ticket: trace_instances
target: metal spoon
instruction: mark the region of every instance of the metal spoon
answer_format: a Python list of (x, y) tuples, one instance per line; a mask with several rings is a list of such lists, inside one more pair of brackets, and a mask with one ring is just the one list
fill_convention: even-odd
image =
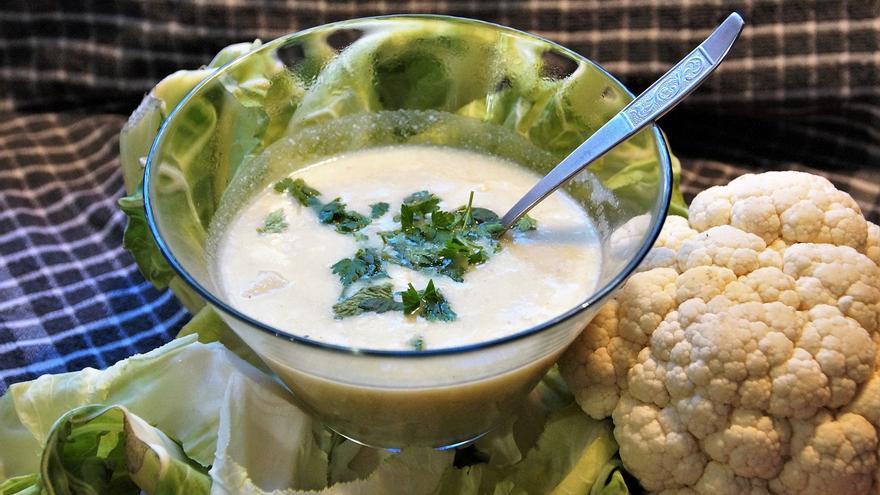
[(512, 207), (501, 219), (505, 231), (537, 204), (578, 173), (617, 145), (660, 118), (695, 90), (721, 63), (738, 37), (744, 25), (743, 19), (736, 13), (732, 13), (697, 47), (580, 145), (545, 176)]

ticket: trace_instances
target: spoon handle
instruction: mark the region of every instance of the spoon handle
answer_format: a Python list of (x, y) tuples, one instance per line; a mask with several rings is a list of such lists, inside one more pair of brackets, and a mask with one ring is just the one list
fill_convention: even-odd
[(703, 42), (588, 138), (546, 175), (501, 218), (505, 231), (533, 207), (574, 176), (617, 145), (661, 117), (689, 95), (718, 67), (741, 32), (744, 22), (737, 13), (732, 13)]

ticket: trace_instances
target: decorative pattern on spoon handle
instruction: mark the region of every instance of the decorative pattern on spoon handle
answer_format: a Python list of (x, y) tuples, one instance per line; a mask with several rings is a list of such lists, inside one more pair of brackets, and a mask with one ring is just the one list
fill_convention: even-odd
[(700, 76), (711, 68), (712, 63), (709, 57), (703, 52), (702, 48), (698, 47), (690, 54), (654, 84), (625, 110), (624, 114), (632, 126), (636, 127), (645, 121), (655, 118), (655, 114), (661, 111), (665, 104), (675, 99), (680, 93), (692, 90), (701, 80)]
[(700, 45), (591, 135), (546, 175), (513, 206), (501, 219), (505, 229), (509, 229), (521, 216), (563, 184), (615, 146), (627, 139), (669, 111), (703, 82), (726, 56), (742, 30), (744, 23), (739, 13), (731, 13)]

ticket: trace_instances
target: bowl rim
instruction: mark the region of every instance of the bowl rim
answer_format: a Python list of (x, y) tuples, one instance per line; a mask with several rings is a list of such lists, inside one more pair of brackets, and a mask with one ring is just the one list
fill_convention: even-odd
[(662, 172), (660, 198), (660, 214), (653, 218), (646, 240), (627, 264), (606, 284), (593, 292), (587, 299), (561, 314), (541, 323), (496, 339), (453, 347), (421, 350), (394, 350), (351, 347), (323, 342), (295, 335), (274, 327), (245, 314), (221, 300), (189, 274), (165, 242), (156, 220), (151, 195), (153, 160), (164, 141), (168, 125), (196, 94), (250, 57), (316, 31), (338, 28), (367, 21), (407, 19), (423, 19), (475, 24), (518, 35), (550, 46), (577, 61), (588, 64), (602, 73), (633, 99), (633, 93), (619, 80), (599, 64), (557, 43), (534, 34), (488, 21), (445, 15), (417, 14), (391, 14), (351, 19), (324, 24), (286, 34), (264, 44), (256, 49), (221, 66), (187, 93), (162, 122), (152, 143), (145, 162), (142, 191), (148, 228), (161, 253), (178, 276), (201, 297), (217, 310), (273, 336), (321, 350), (352, 355), (405, 358), (426, 358), (470, 353), (500, 346), (539, 334), (569, 320), (604, 299), (625, 282), (641, 263), (657, 239), (667, 216), (672, 196), (673, 173), (669, 146), (663, 133), (655, 123), (650, 127), (657, 145)]

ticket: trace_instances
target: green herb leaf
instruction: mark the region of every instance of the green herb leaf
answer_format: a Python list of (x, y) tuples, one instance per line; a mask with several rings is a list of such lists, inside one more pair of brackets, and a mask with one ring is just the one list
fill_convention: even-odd
[(357, 251), (354, 257), (343, 259), (332, 265), (331, 269), (334, 274), (338, 275), (344, 287), (346, 287), (359, 280), (364, 279), (388, 277), (382, 266), (382, 262), (380, 254), (374, 249), (370, 248), (364, 248)]
[(435, 267), (441, 264), (435, 245), (431, 243), (426, 243), (418, 231), (408, 234), (398, 231), (380, 233), (385, 243), (385, 259), (401, 266), (418, 270), (418, 269)]
[(270, 233), (280, 233), (285, 231), (289, 226), (287, 222), (285, 221), (283, 209), (278, 209), (268, 214), (264, 221), (263, 226), (256, 228), (257, 232), (261, 234)]
[(437, 209), (440, 199), (435, 195), (425, 190), (413, 193), (405, 198), (404, 197), (403, 204), (410, 207), (414, 211), (426, 215)]
[(346, 211), (345, 219), (337, 223), (336, 224), (336, 231), (342, 233), (353, 233), (366, 227), (370, 222), (370, 218), (359, 213), (350, 211)]
[(355, 258), (346, 258), (337, 262), (331, 266), (332, 273), (338, 275), (343, 286), (345, 287), (362, 278), (366, 271), (366, 266), (362, 261)]
[(467, 227), (474, 223), (472, 213), (472, 207), (474, 195), (474, 191), (470, 191), (468, 202), (464, 210), (462, 217), (462, 226)]
[(513, 228), (519, 231), (524, 232), (537, 229), (537, 220), (536, 220), (528, 215), (524, 215), (514, 224)]
[(314, 199), (322, 193), (306, 184), (302, 178), (292, 179), (288, 177), (278, 182), (274, 185), (274, 190), (279, 193), (286, 191), (303, 206), (313, 206), (317, 204), (317, 199)]
[(338, 233), (353, 233), (367, 226), (371, 221), (369, 217), (353, 211), (347, 210), (344, 203), (337, 197), (332, 201), (321, 206), (318, 212), (319, 222), (327, 224), (334, 224)]
[(341, 202), (341, 198), (338, 197), (329, 203), (323, 204), (321, 208), (318, 211), (318, 217), (320, 222), (325, 224), (338, 222), (344, 219), (345, 208), (345, 204)]
[(401, 205), (400, 215), (394, 219), (401, 221), (401, 228), (405, 233), (421, 227), (428, 215), (438, 210), (439, 198), (433, 194), (427, 191), (419, 191), (406, 197)]
[(448, 212), (440, 210), (437, 210), (431, 213), (431, 226), (436, 229), (445, 230), (450, 230), (459, 220), (459, 216), (452, 212)]
[(409, 345), (411, 345), (415, 351), (423, 351), (425, 348), (425, 344), (424, 339), (421, 335), (416, 335), (409, 341)]
[(405, 204), (401, 204), (400, 214), (398, 218), (401, 223), (401, 231), (408, 232), (413, 230), (415, 219), (415, 213), (413, 209)]
[(464, 275), (472, 266), (486, 262), (490, 255), (501, 250), (501, 244), (495, 237), (502, 229), (497, 215), (489, 209), (473, 207), (473, 192), (469, 198), (468, 204), (452, 212), (440, 210), (437, 206), (440, 198), (427, 191), (420, 191), (407, 197), (401, 207), (400, 217), (401, 230), (379, 233), (385, 244), (383, 253), (386, 260), (399, 265), (418, 270), (430, 269), (461, 282)]
[(374, 285), (362, 288), (351, 296), (339, 302), (333, 306), (333, 309), (336, 319), (340, 319), (361, 314), (367, 312), (383, 313), (389, 311), (397, 311), (403, 309), (402, 303), (394, 299), (393, 294), (393, 285), (389, 283), (378, 285)]
[(472, 264), (479, 264), (485, 262), (488, 258), (483, 252), (482, 248), (470, 242), (461, 235), (457, 235), (447, 240), (438, 254), (443, 257), (445, 261), (439, 271), (444, 274), (457, 281), (463, 280), (463, 276)]
[[(491, 222), (486, 222), (478, 225), (477, 229), (481, 234), (483, 236), (487, 238), (494, 239), (498, 237), (504, 230), (504, 229), (500, 221), (495, 221)], [(499, 251), (501, 247), (500, 243), (496, 243), (495, 252)]]
[(403, 304), (403, 309), (406, 315), (419, 315), (430, 321), (452, 321), (456, 319), (457, 315), (450, 307), (445, 298), (435, 286), (431, 278), (423, 291), (417, 291), (410, 283), (406, 291), (401, 293)]
[(273, 189), (278, 193), (282, 193), (292, 188), (294, 184), (294, 180), (288, 177), (279, 181), (274, 184)]
[(433, 280), (429, 280), (428, 284), (422, 294), (423, 308), (426, 318), (430, 320), (434, 320), (451, 321), (455, 319), (457, 315), (451, 310), (445, 298), (434, 285)]
[(386, 202), (379, 202), (370, 205), (371, 211), (370, 217), (374, 219), (378, 218), (382, 216), (389, 211), (390, 205)]
[(449, 239), (440, 253), (446, 257), (451, 257), (462, 256), (471, 263), (477, 264), (485, 261), (486, 258), (481, 247), (467, 240), (460, 234)]
[(371, 221), (369, 217), (346, 209), (340, 198), (336, 198), (329, 203), (321, 204), (317, 197), (322, 193), (307, 185), (303, 179), (299, 178), (295, 179), (285, 178), (275, 184), (273, 189), (280, 193), (286, 191), (302, 205), (312, 207), (316, 210), (320, 223), (333, 224), (338, 232), (346, 234), (351, 234), (367, 226)]
[(477, 224), (481, 224), (489, 222), (499, 222), (500, 220), (499, 216), (494, 212), (488, 209), (479, 207), (473, 207), (471, 211), (472, 218)]
[(407, 289), (401, 293), (403, 310), (406, 315), (413, 315), (417, 313), (421, 306), (421, 295), (410, 282)]

